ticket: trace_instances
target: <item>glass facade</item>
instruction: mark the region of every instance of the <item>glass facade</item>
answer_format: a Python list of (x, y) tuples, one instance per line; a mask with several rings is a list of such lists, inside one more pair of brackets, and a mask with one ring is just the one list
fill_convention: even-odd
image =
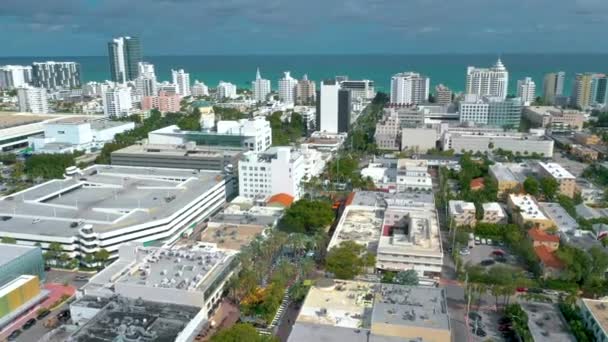
[[(39, 248), (32, 248), (27, 251), (17, 256), (13, 259), (1, 265), (0, 266), (0, 286), (5, 284), (22, 275), (33, 275), (38, 276), (41, 281), (45, 278), (44, 267), (44, 262), (41, 249)], [(0, 246), (0, 253), (5, 253), (2, 250), (5, 246)]]

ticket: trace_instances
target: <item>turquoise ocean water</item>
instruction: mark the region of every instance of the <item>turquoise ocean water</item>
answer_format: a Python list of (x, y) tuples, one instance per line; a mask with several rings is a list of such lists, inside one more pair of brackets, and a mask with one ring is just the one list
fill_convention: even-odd
[[(268, 56), (258, 55), (228, 56), (148, 56), (143, 59), (154, 64), (160, 80), (169, 80), (171, 68), (182, 68), (191, 74), (191, 82), (197, 79), (204, 82), (211, 87), (215, 87), (220, 80), (231, 82), (242, 88), (248, 88), (255, 75), (256, 67), (260, 67), (263, 77), (271, 80), (274, 89), (283, 71), (291, 71), (293, 76), (299, 78), (306, 72), (311, 80), (318, 81), (340, 75), (347, 75), (352, 79), (370, 79), (375, 81), (377, 89), (386, 91), (389, 87), (391, 74), (406, 71), (415, 71), (428, 75), (431, 79), (431, 90), (437, 84), (442, 83), (457, 91), (464, 89), (466, 67), (470, 65), (484, 67), (493, 65), (498, 56), (491, 54), (440, 54), (434, 55), (275, 55)], [(565, 71), (567, 79), (566, 91), (569, 92), (574, 74), (580, 72), (608, 72), (608, 54), (504, 54), (500, 57), (510, 73), (509, 93), (515, 93), (516, 81), (527, 76), (531, 77), (537, 82), (537, 93), (541, 92), (543, 75), (548, 72)], [(0, 58), (0, 65), (9, 64), (29, 64), (35, 61), (75, 61), (81, 64), (83, 81), (98, 81), (109, 79), (109, 65), (107, 56), (69, 57), (14, 57)]]

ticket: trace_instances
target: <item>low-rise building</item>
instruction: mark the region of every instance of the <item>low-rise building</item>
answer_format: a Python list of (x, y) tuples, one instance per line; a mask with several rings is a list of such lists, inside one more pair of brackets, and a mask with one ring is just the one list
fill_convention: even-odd
[(574, 141), (580, 144), (587, 145), (596, 145), (601, 143), (602, 142), (601, 138), (597, 135), (583, 132), (579, 132), (574, 134)]
[(514, 222), (523, 227), (530, 225), (529, 226), (544, 230), (553, 226), (553, 222), (543, 213), (535, 199), (529, 195), (522, 195), (510, 194), (508, 197), (508, 206), (513, 218)]
[(433, 149), (437, 148), (437, 143), (439, 139), (439, 133), (437, 128), (429, 127), (407, 128), (401, 128), (401, 147), (403, 151), (412, 150), (417, 153), (426, 153), (429, 149)]
[(489, 167), (489, 175), (497, 182), (498, 192), (498, 196), (502, 196), (509, 192), (516, 192), (521, 189), (522, 185), (526, 177), (525, 172), (525, 168), (518, 164), (495, 163)]
[(75, 151), (84, 151), (88, 152), (100, 150), (108, 142), (113, 140), (115, 135), (132, 129), (136, 126), (133, 122), (113, 121), (105, 119), (90, 119), (82, 117), (76, 117), (72, 118), (66, 118), (44, 124), (44, 132), (42, 136), (35, 136), (27, 138), (30, 147), (35, 154), (46, 153), (72, 153)]
[(475, 226), (476, 222), (476, 209), (474, 203), (457, 200), (449, 200), (449, 214), (454, 226)]
[(570, 153), (581, 160), (588, 162), (590, 162), (598, 160), (599, 156), (599, 152), (598, 151), (583, 145), (575, 144), (574, 144), (570, 146)]
[(543, 278), (558, 278), (561, 274), (564, 268), (564, 263), (555, 255), (556, 254), (544, 245), (539, 245), (541, 246), (534, 247), (534, 251), (539, 260)]
[(571, 216), (568, 213), (559, 203), (545, 202), (540, 202), (539, 205), (541, 209), (549, 219), (551, 219), (560, 234), (571, 234), (575, 233), (579, 229), (579, 225), (575, 219)]
[(578, 304), (581, 310), (581, 314), (586, 328), (590, 330), (595, 338), (596, 341), (600, 342), (604, 342), (608, 341), (608, 300), (599, 300), (593, 299), (583, 298), (579, 300)]
[(139, 144), (129, 146), (111, 153), (111, 161), (112, 165), (117, 165), (143, 167), (189, 169), (219, 171), (227, 171), (236, 170), (238, 166), (238, 162), (242, 155), (242, 148), (214, 146), (200, 146), (193, 143), (187, 143), (182, 145)]
[(494, 150), (499, 149), (517, 154), (526, 155), (537, 154), (543, 157), (549, 157), (553, 155), (554, 141), (546, 137), (532, 134), (515, 132), (487, 131), (459, 129), (457, 130), (451, 128), (443, 132), (441, 139), (441, 145), (444, 150), (453, 150), (457, 153), (472, 152), (488, 153)]
[(298, 150), (294, 150), (290, 147), (286, 146), (284, 147), (273, 147), (264, 152), (259, 153), (251, 151), (244, 153), (239, 163), (239, 195), (250, 198), (265, 198), (280, 193), (286, 193), (298, 200), (302, 194), (302, 188), (301, 184), (306, 176), (304, 155)]
[(583, 128), (583, 124), (585, 120), (585, 113), (574, 109), (566, 109), (550, 106), (527, 106), (529, 107), (524, 107), (523, 116), (534, 125), (549, 129), (553, 132), (574, 131), (579, 131)]
[(400, 124), (399, 119), (395, 112), (388, 112), (388, 114), (385, 114), (381, 120), (376, 123), (376, 127), (374, 135), (374, 139), (377, 146), (379, 150), (394, 151), (399, 151), (400, 149), (401, 128)]
[(568, 197), (573, 198), (576, 192), (576, 177), (559, 164), (555, 163), (549, 163), (539, 162), (540, 169), (539, 169), (541, 177), (549, 177), (553, 179), (558, 182), (559, 186), (559, 193)]
[(505, 211), (501, 205), (497, 202), (482, 203), (483, 215), (482, 222), (488, 223), (499, 224), (503, 224), (507, 223), (507, 216)]
[(544, 303), (537, 301), (522, 301), (520, 305), (528, 317), (527, 327), (532, 335), (534, 341), (545, 341), (549, 340), (553, 342), (577, 342), (576, 338), (571, 333), (568, 323), (562, 315), (558, 304), (550, 303)]
[(550, 252), (554, 252), (559, 248), (560, 240), (559, 236), (551, 234), (549, 234), (542, 230), (537, 228), (532, 228), (528, 230), (528, 236), (532, 242), (534, 248), (538, 247), (543, 246), (547, 248)]
[(168, 112), (179, 112), (181, 108), (180, 103), (181, 99), (181, 95), (161, 91), (158, 95), (154, 96), (143, 96), (141, 105), (143, 110), (146, 111), (153, 109), (156, 109), (163, 113)]
[(428, 163), (426, 160), (410, 159), (399, 159), (397, 165), (397, 170), (396, 183), (398, 191), (419, 190), (423, 190), (432, 191), (432, 179), (430, 174), (428, 171)]

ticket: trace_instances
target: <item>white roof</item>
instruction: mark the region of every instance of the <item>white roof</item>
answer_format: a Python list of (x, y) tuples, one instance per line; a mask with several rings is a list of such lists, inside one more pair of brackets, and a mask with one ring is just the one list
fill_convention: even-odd
[(466, 202), (461, 200), (450, 200), (449, 203), (450, 213), (453, 214), (459, 214), (465, 211), (475, 211), (476, 209), (474, 203), (470, 202)]
[(520, 214), (524, 220), (530, 220), (534, 219), (538, 220), (543, 219), (548, 219), (540, 209), (537, 203), (533, 197), (529, 195), (520, 195), (510, 194), (509, 197), (512, 203), (520, 209)]
[(561, 165), (556, 163), (547, 163), (539, 162), (540, 167), (542, 168), (553, 177), (558, 180), (565, 179), (575, 179), (577, 178), (573, 175)]

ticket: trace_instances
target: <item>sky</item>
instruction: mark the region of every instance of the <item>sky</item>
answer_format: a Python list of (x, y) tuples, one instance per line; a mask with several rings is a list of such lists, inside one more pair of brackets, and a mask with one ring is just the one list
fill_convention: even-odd
[(141, 37), (145, 55), (249, 54), (274, 54), (439, 53), (590, 52), (607, 52), (608, 0), (0, 0), (0, 56), (98, 56), (107, 54), (107, 42), (114, 36), (131, 35)]

